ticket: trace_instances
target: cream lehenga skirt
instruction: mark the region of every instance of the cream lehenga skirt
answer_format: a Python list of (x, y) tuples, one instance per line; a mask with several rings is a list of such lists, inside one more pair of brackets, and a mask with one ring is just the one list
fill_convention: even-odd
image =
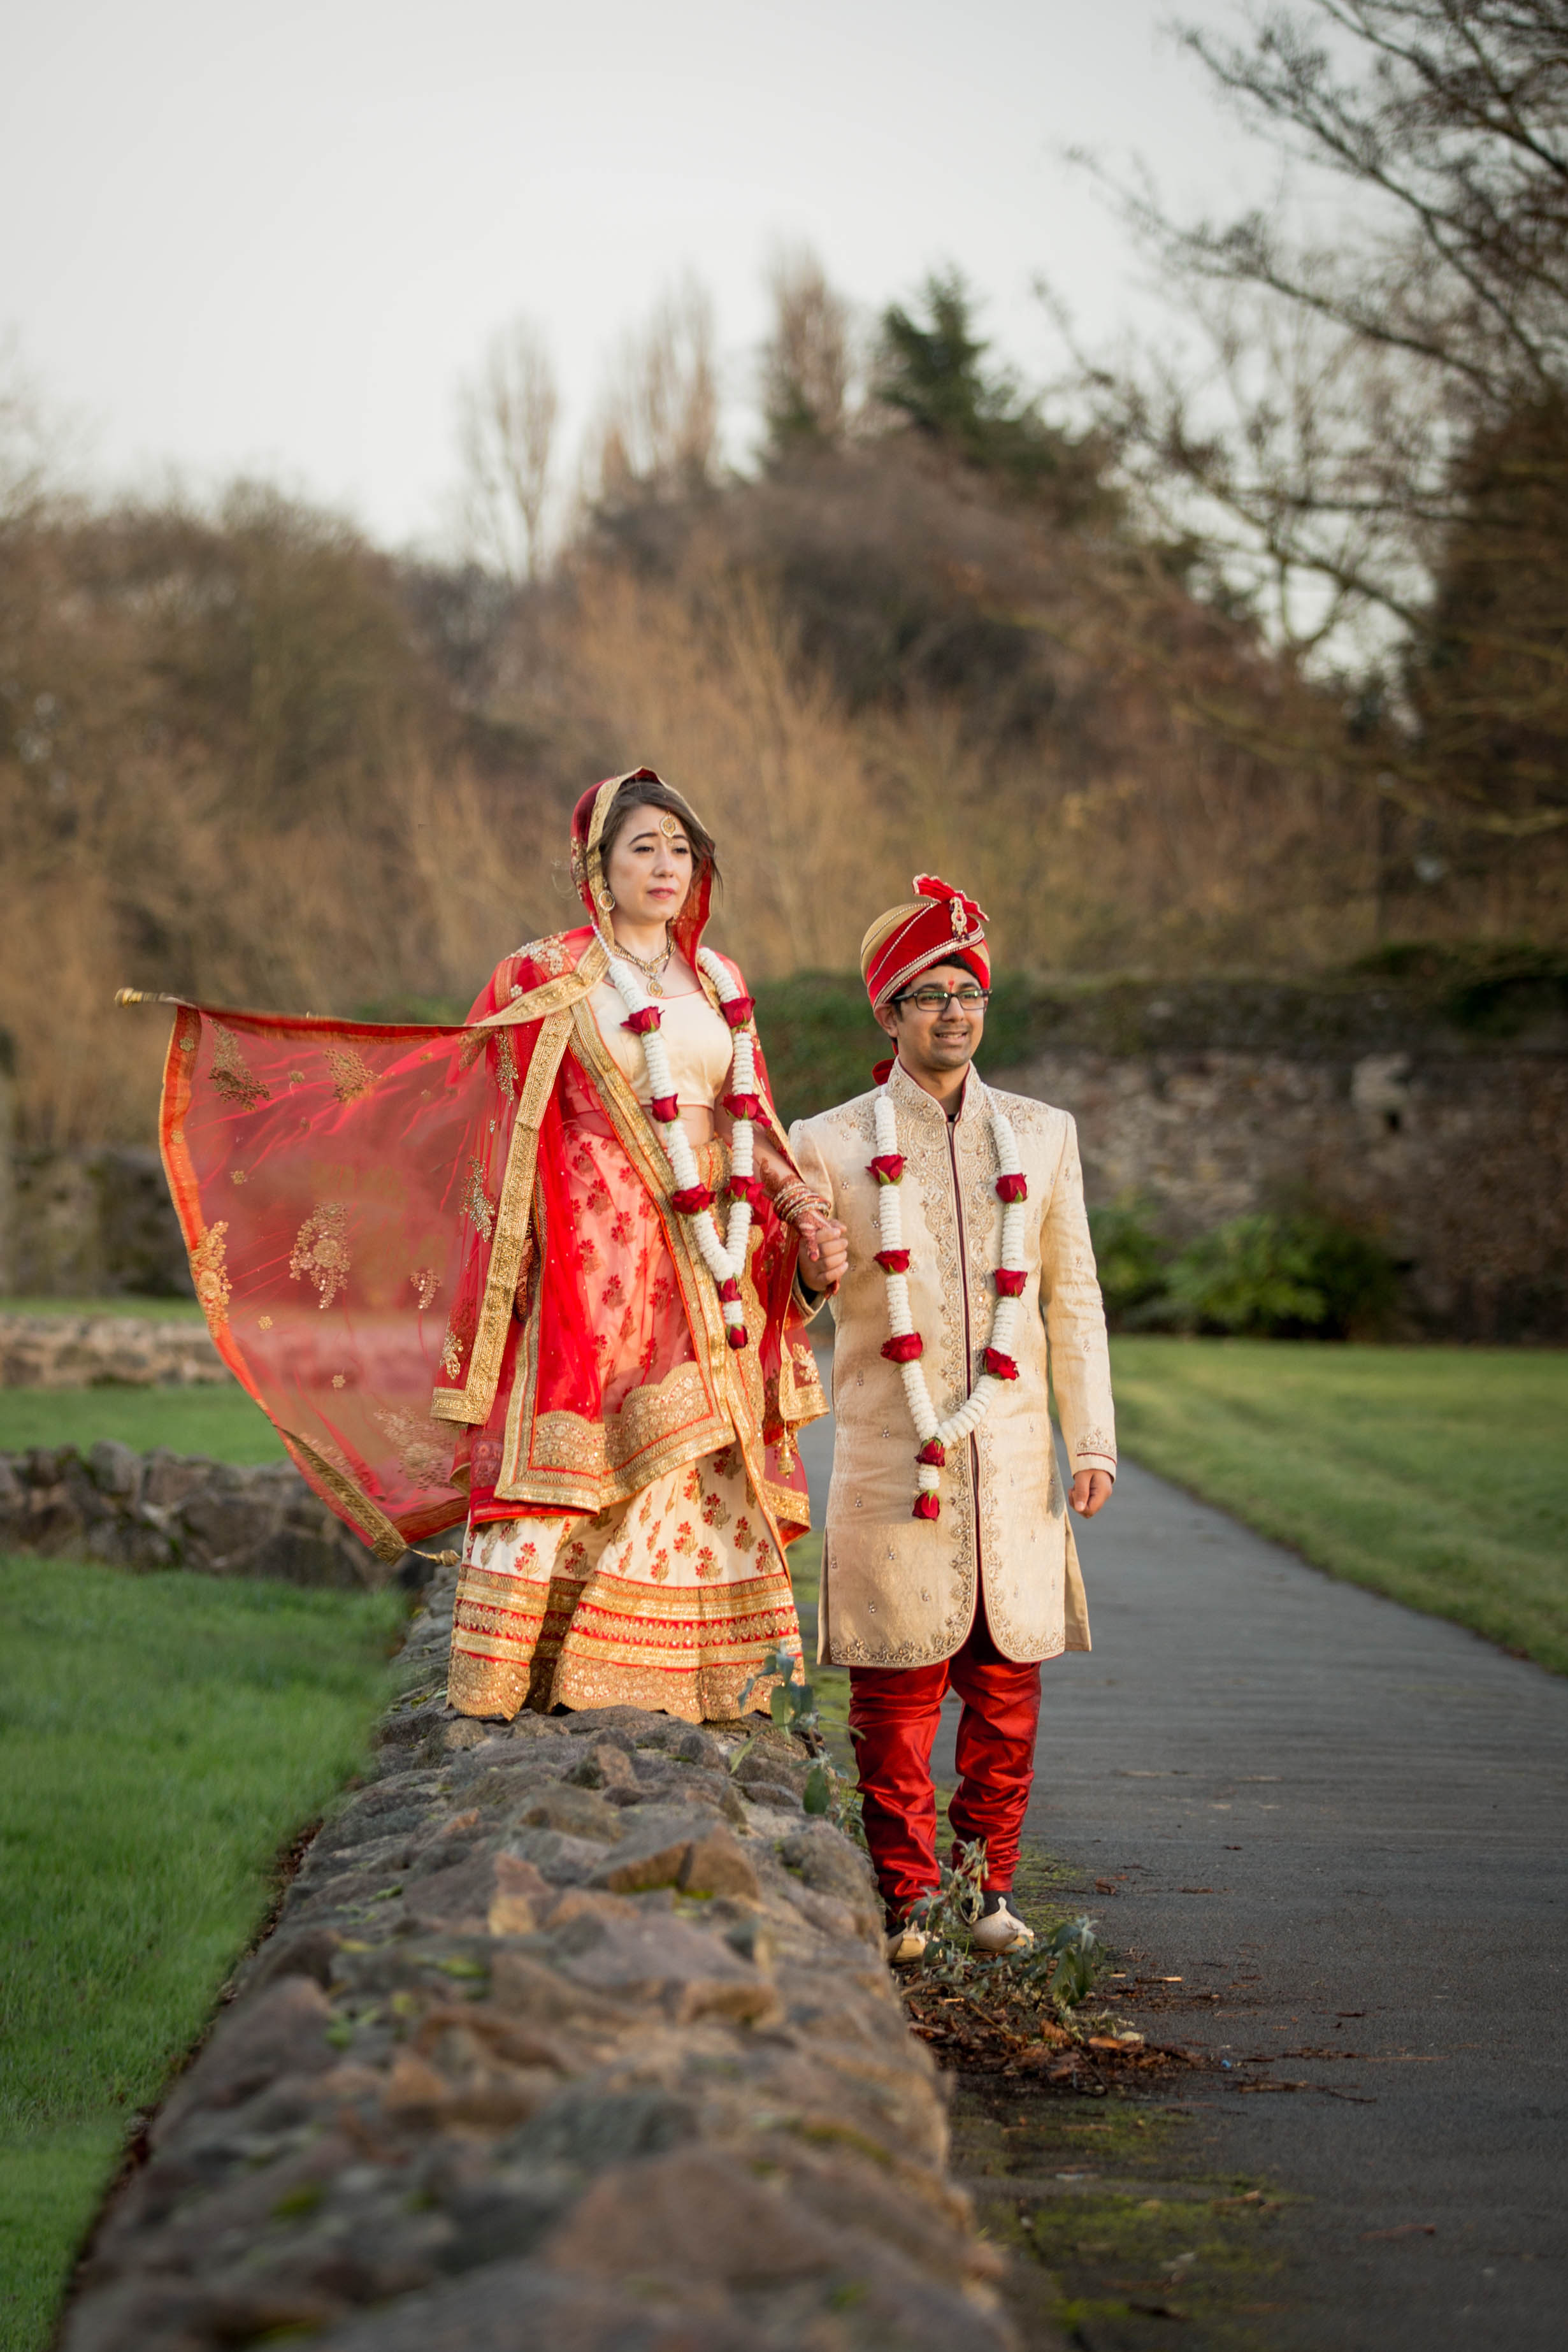
[[(743, 1685), (775, 1646), (798, 1658), (800, 1635), (791, 1587), (748, 1481), (739, 1446), (734, 1444), (654, 1480), (631, 1499), (595, 1516), (530, 1517), (485, 1522), (468, 1530), (455, 1609), (448, 1696), (465, 1716), (514, 1717), (524, 1706), (538, 1710), (632, 1705), (695, 1722), (735, 1717)], [(766, 1685), (749, 1703), (766, 1707)]]

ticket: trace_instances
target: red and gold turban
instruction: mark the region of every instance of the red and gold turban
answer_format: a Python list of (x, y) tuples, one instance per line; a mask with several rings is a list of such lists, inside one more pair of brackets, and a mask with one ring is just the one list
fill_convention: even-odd
[(887, 911), (870, 926), (861, 946), (861, 969), (874, 1011), (922, 971), (943, 963), (958, 964), (970, 971), (982, 987), (990, 986), (990, 961), (984, 944), (986, 915), (975, 901), (936, 876), (916, 875), (912, 885), (919, 897)]

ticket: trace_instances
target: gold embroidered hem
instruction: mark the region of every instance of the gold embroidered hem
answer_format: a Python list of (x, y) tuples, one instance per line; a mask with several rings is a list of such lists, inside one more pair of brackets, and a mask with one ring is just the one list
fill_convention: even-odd
[[(633, 1498), (589, 1517), (576, 1515), (491, 1521), (470, 1528), (455, 1606), (448, 1690), (449, 1703), (463, 1715), (513, 1718), (520, 1709), (637, 1705), (696, 1723), (737, 1714), (743, 1685), (775, 1645), (798, 1657), (800, 1641), (792, 1592), (736, 1444), (653, 1480)], [(750, 1706), (765, 1711), (772, 1684), (753, 1693)]]

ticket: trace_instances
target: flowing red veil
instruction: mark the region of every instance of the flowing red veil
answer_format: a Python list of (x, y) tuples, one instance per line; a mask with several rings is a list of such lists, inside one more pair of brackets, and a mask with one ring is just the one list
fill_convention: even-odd
[[(561, 1176), (550, 1149), (563, 1054), (562, 1018), (602, 954), (597, 929), (582, 928), (523, 950), (501, 969), (464, 1026), (385, 1025), (231, 1011), (177, 1001), (164, 1075), (160, 1141), (199, 1297), (225, 1363), (273, 1422), (303, 1476), (385, 1561), (465, 1515), (466, 1473), (452, 1471), (457, 1422), (483, 1423), (493, 1402), (527, 1249), (536, 1180), (547, 1214)], [(803, 1484), (784, 1425), (792, 1418), (789, 1299), (794, 1238), (768, 1214), (760, 1223), (753, 1274), (762, 1312), (754, 1370), (774, 1513), (787, 1537), (807, 1524)], [(576, 1301), (545, 1289), (554, 1403), (588, 1415), (599, 1411)], [(591, 788), (572, 820), (573, 873), (595, 923), (599, 831), (617, 785), (654, 776), (643, 769)], [(674, 927), (680, 950), (693, 961), (709, 913), (705, 874)], [(759, 1080), (774, 1137), (782, 1143), (759, 1054)], [(820, 1395), (792, 1416), (805, 1420), (822, 1409)]]

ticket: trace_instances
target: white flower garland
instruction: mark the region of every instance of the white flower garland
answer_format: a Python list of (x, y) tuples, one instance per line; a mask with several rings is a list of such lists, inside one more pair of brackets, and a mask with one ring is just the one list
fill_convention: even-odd
[[(673, 1204), (688, 1218), (700, 1253), (717, 1286), (729, 1345), (739, 1349), (747, 1344), (739, 1285), (746, 1264), (755, 1189), (754, 1120), (747, 1107), (735, 1111), (731, 1150), (731, 1200), (726, 1236), (721, 1239), (712, 1211), (713, 1193), (703, 1184), (693, 1148), (681, 1120), (658, 1009), (631, 966), (612, 952), (608, 974), (629, 1015), (626, 1026), (642, 1038), (651, 1091), (650, 1118), (656, 1128), (674, 1180)], [(750, 1000), (715, 952), (702, 947), (695, 961), (714, 983), (735, 1036), (729, 1099), (744, 1106), (756, 1100), (756, 1065), (751, 1028), (739, 1024), (749, 1018)], [(737, 1019), (729, 1008), (746, 1005)]]
[(879, 1182), (880, 1264), (884, 1271), (891, 1337), (882, 1352), (898, 1366), (920, 1446), (916, 1456), (918, 1493), (913, 1516), (935, 1519), (940, 1513), (938, 1492), (947, 1447), (964, 1440), (982, 1423), (1002, 1382), (1018, 1377), (1013, 1348), (1022, 1301), (1027, 1192), (1014, 1130), (994, 1095), (985, 1093), (999, 1171), (996, 1190), (1003, 1203), (998, 1289), (984, 1371), (962, 1407), (939, 1423), (920, 1360), (925, 1343), (913, 1326), (907, 1275), (909, 1254), (904, 1245), (900, 1195), (904, 1163), (899, 1151), (895, 1107), (888, 1086), (878, 1089), (873, 1107), (877, 1155), (870, 1170)]

